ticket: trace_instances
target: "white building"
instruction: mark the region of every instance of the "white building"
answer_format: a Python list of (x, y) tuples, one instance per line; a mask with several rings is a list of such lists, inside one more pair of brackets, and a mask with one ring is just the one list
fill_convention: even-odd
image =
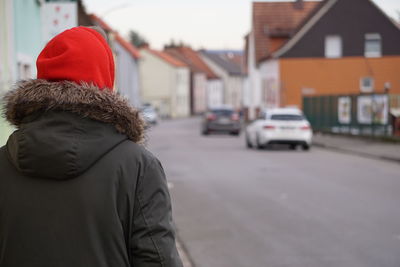
[(209, 109), (215, 107), (219, 107), (223, 105), (224, 101), (223, 102), (224, 89), (223, 80), (219, 78), (211, 78), (207, 80), (207, 106)]
[(140, 68), (141, 94), (142, 102), (152, 104), (158, 111), (161, 116), (173, 118), (186, 117), (190, 115), (190, 70), (186, 64), (164, 52), (158, 51), (148, 48), (140, 49), (141, 57)]
[(198, 52), (187, 46), (179, 46), (175, 47), (170, 47), (165, 50), (170, 55), (183, 62), (190, 68), (191, 74), (190, 90), (191, 100), (191, 114), (201, 114), (211, 107), (221, 106), (223, 103), (223, 81), (209, 66)]
[(224, 91), (223, 94), (223, 104), (230, 106), (237, 110), (241, 109), (243, 106), (243, 91), (245, 75), (244, 76), (242, 65), (243, 56), (241, 51), (201, 51), (203, 59), (217, 76), (221, 77), (223, 84)]
[(102, 19), (93, 14), (92, 13), (89, 17), (92, 23), (102, 28), (107, 34), (109, 44), (112, 50), (115, 60), (115, 81), (114, 88), (120, 95), (126, 98), (133, 107), (139, 108), (142, 103), (140, 97), (140, 91), (139, 87), (140, 83), (139, 67), (140, 55), (139, 50), (132, 44), (120, 36), (118, 32), (115, 31)]
[(139, 69), (140, 55), (138, 50), (130, 43), (125, 40), (116, 32), (114, 40), (113, 48), (116, 59), (116, 76), (115, 87), (117, 91), (121, 95), (127, 99), (133, 107), (139, 108), (141, 105), (140, 92), (139, 87), (140, 81)]

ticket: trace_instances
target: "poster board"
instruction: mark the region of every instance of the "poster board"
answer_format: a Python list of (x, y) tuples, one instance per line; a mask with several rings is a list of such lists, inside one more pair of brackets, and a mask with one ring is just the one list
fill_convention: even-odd
[(376, 124), (386, 125), (388, 122), (389, 105), (388, 96), (386, 95), (376, 95), (373, 97), (372, 108), (373, 123)]
[(357, 119), (359, 124), (372, 124), (372, 96), (359, 96), (357, 99)]
[(345, 97), (339, 97), (338, 100), (338, 120), (340, 124), (350, 124), (351, 122), (351, 98), (347, 96)]
[(387, 95), (369, 95), (367, 96), (359, 96), (357, 99), (357, 113), (358, 123), (363, 124), (375, 124), (386, 125), (388, 122), (389, 103)]

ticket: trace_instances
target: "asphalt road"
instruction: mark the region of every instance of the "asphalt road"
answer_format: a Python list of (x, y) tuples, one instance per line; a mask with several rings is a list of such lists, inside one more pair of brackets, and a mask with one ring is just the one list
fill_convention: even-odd
[(148, 132), (148, 147), (162, 161), (171, 186), (175, 220), (179, 234), (196, 267), (370, 267), (400, 267), (400, 164), (375, 160), (314, 148), (309, 152), (282, 149), (258, 151), (245, 149), (243, 136), (239, 137), (216, 135), (204, 137), (200, 135), (200, 127), (198, 118), (163, 122)]

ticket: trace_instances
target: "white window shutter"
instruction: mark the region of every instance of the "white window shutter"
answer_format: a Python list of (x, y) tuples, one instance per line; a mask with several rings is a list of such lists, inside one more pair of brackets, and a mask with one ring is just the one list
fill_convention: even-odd
[(326, 36), (325, 41), (325, 57), (330, 58), (338, 58), (342, 57), (342, 39), (340, 36), (336, 35), (329, 35), (331, 36)]

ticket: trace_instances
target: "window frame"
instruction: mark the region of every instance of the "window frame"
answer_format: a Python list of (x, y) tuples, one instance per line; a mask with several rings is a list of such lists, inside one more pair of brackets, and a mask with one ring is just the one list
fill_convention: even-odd
[[(375, 82), (373, 77), (367, 76), (365, 76), (360, 78), (360, 92), (363, 93), (370, 93), (374, 92), (374, 86)], [(368, 87), (364, 85), (364, 81), (367, 79), (371, 79), (370, 80), (371, 85), (369, 86)]]
[[(375, 58), (382, 57), (382, 38), (380, 34), (378, 33), (368, 33), (364, 35), (364, 56), (368, 58)], [(379, 41), (379, 51), (368, 51), (367, 47), (368, 45), (368, 41)]]

